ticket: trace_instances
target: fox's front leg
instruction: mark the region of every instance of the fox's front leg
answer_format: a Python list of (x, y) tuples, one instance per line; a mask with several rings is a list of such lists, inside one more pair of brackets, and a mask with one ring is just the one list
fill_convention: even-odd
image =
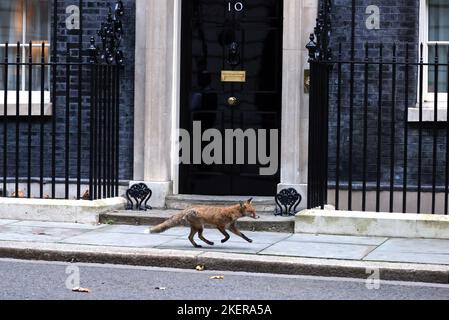
[(247, 242), (251, 243), (254, 241), (250, 239), (238, 230), (235, 224), (236, 223), (232, 223), (229, 228), (231, 232), (247, 241)]
[(230, 235), (226, 232), (226, 228), (224, 227), (218, 227), (218, 230), (226, 237), (222, 240), (220, 241), (223, 243), (227, 242), (230, 238)]
[(203, 235), (204, 229), (205, 228), (201, 227), (198, 232), (199, 237), (202, 241), (211, 246), (215, 245), (214, 244), (214, 242), (207, 240)]

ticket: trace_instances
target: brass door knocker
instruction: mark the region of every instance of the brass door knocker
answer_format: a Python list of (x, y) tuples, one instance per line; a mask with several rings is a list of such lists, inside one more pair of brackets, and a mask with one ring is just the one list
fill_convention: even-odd
[(236, 66), (240, 64), (240, 47), (238, 43), (237, 42), (233, 42), (229, 45), (228, 50), (228, 52), (227, 63), (232, 66)]

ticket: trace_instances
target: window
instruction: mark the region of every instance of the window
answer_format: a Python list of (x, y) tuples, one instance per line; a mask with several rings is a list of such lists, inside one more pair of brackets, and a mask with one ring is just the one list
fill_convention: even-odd
[[(15, 62), (19, 53), (22, 62), (28, 62), (30, 52), (29, 43), (32, 42), (32, 51), (31, 53), (33, 62), (40, 63), (41, 59), (42, 43), (45, 43), (45, 53), (44, 51), (45, 62), (49, 62), (50, 30), (50, 0), (0, 0), (0, 61), (4, 62), (6, 51), (6, 43), (9, 43), (8, 56), (9, 62)], [(16, 105), (16, 90), (20, 90), (20, 105), (27, 106), (28, 100), (29, 90), (32, 90), (32, 103), (40, 104), (41, 76), (41, 66), (33, 66), (32, 87), (29, 89), (29, 76), (28, 67), (24, 65), (20, 69), (18, 73), (16, 66), (10, 66), (8, 70), (8, 78), (5, 80), (5, 75), (4, 68), (0, 68), (0, 103), (3, 103), (6, 84), (8, 89), (8, 105)], [(45, 67), (45, 81), (44, 86), (46, 103), (50, 102), (49, 87), (49, 66)], [(17, 48), (17, 42), (21, 43), (20, 51)], [(16, 114), (15, 107), (13, 111), (7, 114)], [(17, 88), (17, 78), (19, 78), (19, 88)], [(0, 115), (3, 114), (3, 108), (0, 108)]]
[[(422, 0), (421, 11), (421, 40), (424, 45), (424, 60), (433, 63), (436, 55), (436, 47), (438, 44), (438, 55), (440, 63), (447, 63), (449, 44), (449, 1), (445, 0)], [(438, 84), (435, 83), (435, 66), (429, 66), (424, 75), (424, 85), (425, 95), (424, 100), (428, 102), (434, 101), (435, 90), (438, 89), (440, 101), (447, 101), (447, 67), (440, 67), (438, 71)]]
[[(428, 39), (427, 43), (428, 49), (428, 56), (429, 62), (435, 61), (436, 50), (436, 46), (438, 43), (438, 55), (440, 63), (446, 63), (448, 54), (449, 40), (449, 2), (446, 0), (429, 0), (428, 11)], [(447, 68), (439, 68), (438, 85), (435, 84), (435, 68), (430, 66), (428, 74), (428, 93), (434, 93), (438, 86), (438, 92), (447, 92)]]

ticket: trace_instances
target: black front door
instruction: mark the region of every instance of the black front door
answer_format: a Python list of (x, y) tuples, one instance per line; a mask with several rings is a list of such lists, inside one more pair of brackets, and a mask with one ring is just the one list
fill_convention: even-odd
[[(183, 2), (182, 15), (181, 115), (180, 127), (191, 134), (190, 162), (183, 161), (180, 166), (180, 194), (274, 196), (279, 181), (282, 65), (282, 40), (283, 6), (281, 0), (187, 0)], [(244, 164), (238, 151), (242, 149), (235, 146), (230, 156), (226, 143), (229, 130), (238, 129), (245, 132)], [(211, 153), (215, 160), (212, 164), (203, 159), (199, 162), (203, 151), (213, 141), (216, 145), (222, 144), (222, 162), (216, 149)], [(199, 145), (194, 146), (198, 139), (198, 129), (203, 133), (210, 128), (221, 133), (222, 139), (214, 139), (209, 136)], [(270, 155), (270, 164), (258, 155), (264, 153)], [(261, 173), (261, 168), (270, 167), (272, 172)], [(258, 156), (254, 163), (256, 149)], [(266, 139), (262, 139), (264, 130)], [(273, 163), (275, 158), (277, 166)]]

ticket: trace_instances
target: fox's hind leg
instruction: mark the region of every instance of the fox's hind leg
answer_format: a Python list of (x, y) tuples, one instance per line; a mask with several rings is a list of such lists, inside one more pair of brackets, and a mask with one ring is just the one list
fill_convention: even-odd
[[(190, 210), (186, 215), (185, 217), (186, 221), (191, 227), (191, 231), (189, 237), (188, 237), (190, 241), (195, 248), (203, 248), (194, 241), (194, 237), (196, 234), (202, 232), (203, 227), (198, 217), (198, 213), (194, 210)], [(200, 235), (201, 239), (202, 235)]]
[(192, 244), (195, 248), (201, 248), (203, 247), (199, 245), (194, 241), (194, 237), (195, 235), (198, 231), (196, 228), (192, 227), (191, 226), (191, 231), (189, 236), (188, 238)]
[(218, 230), (226, 237), (222, 240), (220, 241), (223, 243), (227, 242), (230, 238), (230, 235), (226, 232), (226, 228), (224, 227), (218, 227)]
[(251, 243), (254, 241), (250, 239), (242, 233), (238, 229), (235, 224), (234, 222), (233, 224), (231, 224), (229, 228), (231, 232), (247, 241), (247, 242)]
[(202, 227), (201, 227), (198, 232), (199, 237), (202, 241), (211, 246), (215, 245), (214, 244), (214, 242), (212, 242), (206, 239), (203, 235), (204, 228)]

